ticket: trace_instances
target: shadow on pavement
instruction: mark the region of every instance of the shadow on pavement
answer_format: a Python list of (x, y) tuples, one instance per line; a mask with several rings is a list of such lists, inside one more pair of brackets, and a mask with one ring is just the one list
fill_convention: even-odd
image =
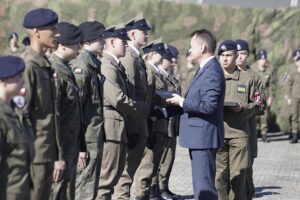
[(265, 196), (279, 195), (281, 193), (277, 192), (269, 191), (263, 191), (266, 190), (271, 190), (276, 189), (274, 190), (282, 189), (282, 187), (278, 186), (263, 186), (261, 187), (256, 187), (255, 190), (255, 194), (253, 198), (259, 198)]
[(179, 196), (173, 199), (180, 200), (193, 200), (194, 199), (194, 195), (183, 195), (185, 196), (177, 195)]

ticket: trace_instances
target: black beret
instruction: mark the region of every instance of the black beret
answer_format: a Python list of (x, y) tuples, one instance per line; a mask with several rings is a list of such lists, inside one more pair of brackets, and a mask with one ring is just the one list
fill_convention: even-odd
[(88, 42), (96, 39), (102, 36), (105, 30), (105, 26), (101, 23), (97, 21), (92, 21), (94, 22), (85, 22), (80, 24), (79, 27), (81, 31), (83, 37), (82, 41), (84, 42)]
[(146, 31), (151, 30), (151, 28), (144, 16), (145, 15), (142, 14), (138, 15), (134, 18), (130, 20), (130, 21), (126, 23), (126, 26), (125, 24), (127, 30), (129, 31), (130, 30), (137, 29), (142, 31)]
[(108, 38), (118, 38), (122, 40), (130, 40), (130, 39), (127, 34), (127, 31), (124, 24), (118, 24), (120, 25), (110, 27), (104, 32), (103, 37), (103, 38), (107, 39)]
[(300, 60), (300, 49), (296, 49), (295, 51), (294, 49), (293, 56), (294, 60), (296, 61)]
[(28, 28), (35, 28), (44, 27), (57, 24), (58, 20), (58, 16), (53, 10), (45, 8), (40, 8), (29, 11), (25, 16), (23, 22), (23, 27)]
[(24, 62), (20, 57), (12, 56), (0, 56), (0, 79), (3, 79), (12, 77), (24, 71), (25, 67), (25, 63)]
[(229, 51), (237, 51), (237, 46), (235, 42), (231, 40), (227, 40), (222, 43), (221, 44), (219, 47), (218, 51), (218, 55), (220, 55), (224, 52)]
[(30, 44), (30, 40), (28, 36), (27, 36), (23, 38), (22, 43), (24, 46), (29, 46)]
[(58, 38), (59, 43), (63, 44), (64, 45), (68, 45), (77, 44), (81, 42), (82, 40), (82, 35), (80, 30), (79, 27), (69, 23), (65, 22), (61, 22), (57, 24), (57, 30), (60, 35), (59, 40)]
[(177, 48), (175, 46), (171, 45), (168, 44), (167, 46), (167, 50), (171, 53), (172, 57), (173, 58), (177, 58), (179, 54), (179, 52)]
[(173, 56), (169, 49), (168, 48), (168, 47), (165, 43), (165, 52), (162, 57), (164, 58), (162, 59), (172, 60)]
[(162, 55), (163, 55), (167, 52), (166, 51), (164, 44), (161, 39), (157, 39), (157, 40), (151, 42), (147, 45), (142, 48), (142, 49), (144, 53), (145, 54), (151, 52), (156, 52)]
[(235, 42), (237, 46), (237, 51), (241, 51), (245, 50), (249, 52), (249, 46), (247, 42), (247, 41), (240, 39), (236, 40), (235, 41)]
[(266, 50), (262, 49), (260, 50), (259, 50), (256, 56), (257, 61), (258, 60), (261, 59), (267, 59), (267, 54)]

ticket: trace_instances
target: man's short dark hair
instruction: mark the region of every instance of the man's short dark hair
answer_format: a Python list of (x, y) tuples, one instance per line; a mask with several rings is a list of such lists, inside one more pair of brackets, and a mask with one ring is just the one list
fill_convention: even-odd
[(197, 36), (195, 37), (199, 38), (204, 41), (207, 45), (207, 47), (208, 51), (214, 54), (216, 49), (216, 44), (217, 44), (215, 36), (209, 31), (206, 29), (199, 29), (201, 30), (196, 30), (191, 33), (190, 36), (192, 37)]

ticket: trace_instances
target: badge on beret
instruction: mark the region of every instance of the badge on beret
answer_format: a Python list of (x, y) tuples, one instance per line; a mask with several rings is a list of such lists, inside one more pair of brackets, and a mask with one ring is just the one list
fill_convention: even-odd
[(74, 71), (75, 74), (82, 74), (82, 69), (78, 68), (77, 67)]
[(24, 96), (16, 95), (18, 96), (13, 97), (13, 101), (18, 108), (23, 108), (25, 105), (25, 100)]
[(237, 44), (237, 49), (238, 51), (241, 50), (241, 45), (239, 44)]
[(21, 96), (25, 96), (26, 94), (26, 89), (25, 88), (21, 88), (19, 94)]
[(221, 50), (226, 51), (227, 49), (226, 45), (222, 45), (221, 48)]

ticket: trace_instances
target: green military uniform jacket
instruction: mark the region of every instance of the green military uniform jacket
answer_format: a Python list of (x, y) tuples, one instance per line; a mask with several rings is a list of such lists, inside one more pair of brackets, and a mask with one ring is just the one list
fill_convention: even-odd
[(128, 116), (143, 117), (145, 116), (149, 109), (147, 105), (147, 102), (135, 101), (129, 97), (129, 83), (127, 75), (126, 75), (124, 66), (116, 61), (112, 56), (105, 52), (104, 52), (102, 60), (102, 72), (105, 78), (104, 85), (104, 127), (106, 135), (107, 140), (124, 142), (126, 143), (128, 142), (127, 133), (127, 122)]
[(255, 91), (255, 85), (253, 78), (247, 73), (237, 69), (233, 74), (229, 74), (224, 71), (226, 84), (225, 102), (237, 102), (242, 104), (244, 108), (241, 112), (237, 113), (229, 108), (225, 107), (224, 110), (224, 126), (225, 138), (232, 138), (247, 137), (250, 133), (248, 120), (255, 113), (257, 113), (257, 107), (253, 102), (253, 98)]
[(58, 118), (59, 128), (60, 137), (62, 141), (62, 146), (65, 154), (69, 155), (73, 155), (79, 152), (79, 142), (84, 142), (82, 131), (82, 118), (80, 101), (79, 94), (79, 89), (76, 82), (75, 77), (70, 66), (68, 62), (63, 60), (53, 53), (50, 58), (51, 65), (55, 72), (54, 77), (56, 92), (56, 105), (57, 109), (60, 114)]
[(259, 70), (258, 67), (257, 63), (254, 63), (251, 67), (251, 69), (257, 73), (260, 76), (264, 90), (264, 94), (266, 99), (267, 99), (270, 97), (274, 98), (275, 96), (275, 85), (274, 83), (275, 79), (274, 75), (275, 76), (273, 71), (273, 67), (268, 64), (268, 67), (263, 71)]
[(52, 162), (58, 159), (62, 161), (64, 157), (60, 139), (56, 123), (59, 113), (55, 112), (55, 88), (53, 76), (53, 70), (47, 58), (39, 55), (35, 51), (29, 47), (22, 55), (26, 65), (24, 73), (25, 103), (23, 110), (25, 115), (31, 120), (35, 136), (34, 146), (36, 151), (33, 163), (39, 163)]
[[(168, 90), (168, 86), (164, 77), (159, 71), (159, 69), (148, 62), (146, 62), (146, 66), (151, 70), (155, 86), (155, 90), (162, 90), (166, 91)], [(155, 121), (154, 121), (152, 125), (152, 132), (158, 132), (163, 133), (167, 135), (168, 133), (168, 120), (166, 119), (159, 119)], [(156, 95), (154, 94), (152, 99), (155, 104), (157, 103), (159, 107), (166, 107), (166, 103), (161, 101), (162, 100), (157, 100)]]
[(287, 94), (288, 98), (292, 99), (295, 98), (300, 99), (300, 91), (299, 93), (300, 85), (300, 72), (297, 71), (297, 70), (293, 70), (292, 69), (293, 73), (289, 73), (289, 77), (287, 81)]
[(79, 93), (82, 110), (83, 122), (83, 128), (82, 130), (84, 134), (85, 142), (89, 142), (98, 143), (103, 135), (103, 98), (102, 100), (103, 92), (103, 82), (100, 69), (101, 63), (97, 56), (87, 50), (83, 49), (76, 59), (71, 62), (71, 66), (74, 74), (75, 74), (76, 82), (79, 88)]
[[(128, 92), (128, 96), (135, 101), (148, 102), (150, 103), (146, 105), (150, 111), (151, 103), (148, 99), (151, 99), (153, 94), (153, 86), (154, 88), (151, 71), (146, 67), (143, 60), (133, 48), (129, 46), (126, 48), (126, 52), (125, 57), (120, 58), (120, 60), (125, 69), (128, 76), (129, 83)], [(146, 111), (144, 116), (140, 118), (133, 116), (128, 115), (128, 134), (139, 134), (145, 137), (149, 137), (147, 119), (148, 116)]]
[(8, 105), (0, 98), (0, 199), (7, 199), (6, 195), (19, 195), (25, 198), (25, 197), (29, 199), (30, 195), (30, 177), (29, 173), (30, 169), (30, 162), (32, 158), (32, 149), (30, 137), (27, 136), (25, 129), (21, 124), (17, 116), (14, 112), (12, 108)]

